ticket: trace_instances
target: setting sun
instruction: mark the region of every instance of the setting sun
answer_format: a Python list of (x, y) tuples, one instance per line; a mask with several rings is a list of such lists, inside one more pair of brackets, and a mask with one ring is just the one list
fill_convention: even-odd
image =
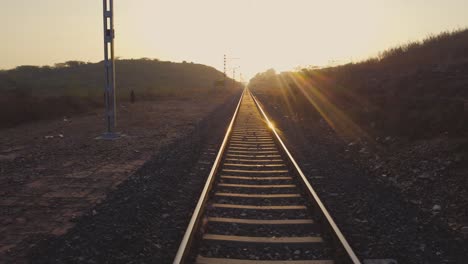
[[(447, 29), (454, 29), (468, 25), (468, 18), (465, 13), (468, 8), (468, 1), (375, 1), (371, 0), (349, 1), (336, 1), (298, 0), (290, 1), (246, 0), (233, 2), (224, 0), (178, 1), (155, 1), (145, 0), (136, 2), (116, 0), (115, 6), (116, 56), (123, 58), (135, 58), (146, 57), (174, 61), (191, 61), (210, 65), (223, 70), (223, 54), (240, 58), (230, 64), (240, 67), (238, 73), (242, 73), (246, 81), (258, 72), (271, 68), (281, 71), (312, 65), (320, 66), (333, 65), (362, 60), (392, 46), (419, 39)], [(11, 68), (22, 64), (45, 65), (72, 59), (88, 61), (98, 61), (102, 59), (101, 42), (101, 1), (90, 0), (70, 1), (51, 0), (33, 1), (5, 1), (0, 11), (0, 22), (4, 25), (18, 25), (14, 28), (2, 27), (1, 33), (5, 41), (0, 52), (2, 59), (0, 68)], [(48, 41), (49, 37), (55, 39), (52, 46)]]

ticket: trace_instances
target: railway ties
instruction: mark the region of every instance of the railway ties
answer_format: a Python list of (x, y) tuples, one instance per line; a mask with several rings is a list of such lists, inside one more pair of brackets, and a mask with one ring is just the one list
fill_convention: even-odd
[(245, 92), (222, 147), (218, 166), (214, 167), (211, 181), (206, 186), (206, 196), (200, 199), (203, 203), (199, 212), (195, 212), (174, 263), (223, 264), (250, 264), (254, 263), (289, 264), (325, 264), (334, 263), (336, 248), (323, 233), (323, 229), (313, 211), (317, 209), (315, 204), (310, 202), (310, 196), (304, 192), (303, 183), (292, 169), (283, 150), (268, 126), (253, 98), (249, 92)]
[(201, 246), (195, 260), (196, 263), (246, 263), (253, 260), (312, 260), (316, 261), (326, 259), (326, 246), (311, 215), (307, 213), (308, 208), (299, 189), (295, 180), (291, 176), (286, 163), (282, 157), (272, 135), (257, 109), (252, 99), (247, 96), (243, 101), (226, 151), (225, 159), (220, 168), (218, 179), (213, 188), (213, 196), (208, 203), (207, 222), (207, 228), (202, 237)]

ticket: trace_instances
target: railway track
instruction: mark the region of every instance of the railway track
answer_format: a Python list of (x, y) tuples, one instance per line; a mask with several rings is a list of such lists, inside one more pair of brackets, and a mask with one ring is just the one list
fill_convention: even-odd
[(245, 90), (240, 100), (190, 222), (173, 263), (223, 264), (279, 263), (291, 264), (360, 263), (349, 245), (306, 178), (280, 138), (256, 99), (249, 91)]

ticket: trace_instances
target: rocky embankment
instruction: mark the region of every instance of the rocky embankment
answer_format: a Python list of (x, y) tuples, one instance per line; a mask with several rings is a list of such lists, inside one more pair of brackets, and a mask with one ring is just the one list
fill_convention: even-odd
[(466, 190), (468, 166), (468, 139), (461, 137), (457, 137), (445, 134), (429, 139), (412, 140), (388, 136), (367, 141), (340, 137), (323, 119), (310, 116), (287, 116), (286, 106), (270, 103), (265, 95), (259, 98), (265, 104), (268, 114), (272, 116), (275, 123), (305, 173), (360, 258), (365, 259), (394, 259), (401, 263), (464, 263), (468, 257), (467, 217), (468, 197)]

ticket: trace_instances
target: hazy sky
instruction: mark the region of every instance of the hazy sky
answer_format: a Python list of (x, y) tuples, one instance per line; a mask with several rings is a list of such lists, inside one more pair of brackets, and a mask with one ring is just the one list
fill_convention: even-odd
[[(185, 60), (210, 65), (223, 70), (223, 54), (241, 59), (233, 61), (247, 77), (252, 77), (255, 73), (272, 67), (278, 70), (291, 69), (298, 66), (317, 65), (326, 65), (332, 61), (346, 62), (364, 59), (392, 46), (423, 38), (429, 34), (468, 26), (468, 0), (257, 0), (165, 0), (115, 0), (116, 55), (125, 58), (147, 57), (175, 61)], [(6, 69), (21, 65), (50, 65), (68, 60), (99, 61), (103, 59), (102, 28), (102, 0), (0, 0), (0, 68)]]

